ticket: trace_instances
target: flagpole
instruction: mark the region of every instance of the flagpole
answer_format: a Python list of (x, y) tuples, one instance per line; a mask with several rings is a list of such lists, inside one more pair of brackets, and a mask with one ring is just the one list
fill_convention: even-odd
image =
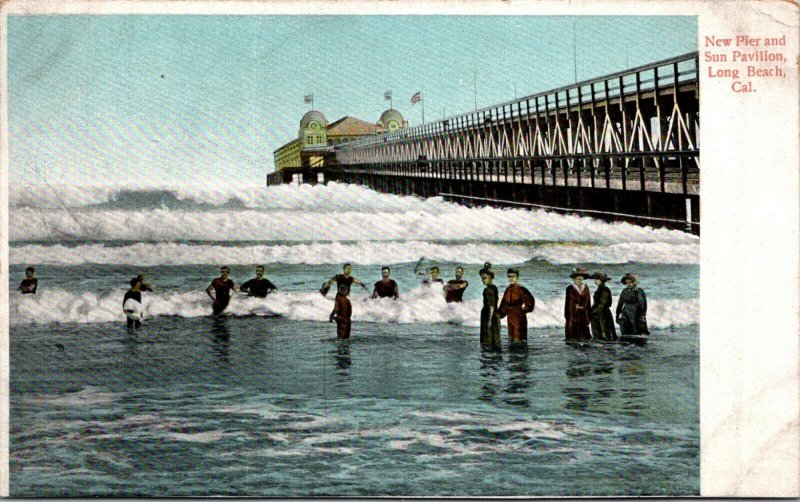
[(425, 123), (425, 119), (424, 110), (425, 112), (424, 103), (425, 100), (424, 95), (424, 88), (421, 88), (421, 94), (422, 114), (422, 120), (423, 126)]
[(477, 110), (477, 71), (474, 67), (474, 110)]
[(577, 61), (576, 38), (576, 23), (573, 19), (573, 58), (574, 74), (574, 78), (576, 84), (577, 82)]

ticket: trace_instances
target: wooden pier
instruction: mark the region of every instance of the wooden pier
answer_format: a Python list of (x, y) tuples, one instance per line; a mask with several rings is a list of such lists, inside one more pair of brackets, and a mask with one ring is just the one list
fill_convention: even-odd
[(381, 192), (427, 197), (440, 196), (463, 204), (530, 208), (585, 215), (609, 221), (627, 221), (643, 225), (676, 228), (700, 234), (698, 54), (692, 53), (515, 100), (417, 127), (366, 138), (338, 147), (335, 156), (322, 169), (284, 169), (267, 176), (267, 183), (335, 181), (365, 185)]

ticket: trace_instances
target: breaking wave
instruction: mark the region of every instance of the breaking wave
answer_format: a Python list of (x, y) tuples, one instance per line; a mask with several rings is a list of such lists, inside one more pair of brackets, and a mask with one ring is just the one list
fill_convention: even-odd
[[(351, 296), (353, 307), (353, 320), (357, 322), (413, 324), (447, 323), (472, 327), (479, 326), (482, 299), (470, 300), (460, 304), (446, 304), (441, 291), (419, 286), (407, 292), (399, 300), (385, 299), (368, 299), (367, 292), (355, 291)], [(11, 295), (9, 308), (11, 324), (50, 323), (84, 323), (123, 322), (125, 318), (121, 308), (124, 290), (98, 294), (90, 292), (76, 293), (55, 289), (35, 295)], [(317, 292), (278, 292), (266, 298), (234, 297), (227, 310), (229, 316), (280, 316), (291, 320), (327, 322), (333, 303), (332, 295), (324, 297)], [(203, 291), (144, 294), (144, 322), (157, 322), (159, 316), (198, 317), (211, 315), (210, 299)], [(699, 320), (699, 299), (649, 299), (647, 319), (651, 327), (658, 328), (696, 324)], [(563, 297), (537, 299), (535, 312), (529, 316), (529, 327), (536, 328), (563, 326)]]
[(682, 232), (648, 228), (622, 223), (607, 223), (590, 218), (521, 209), (471, 208), (435, 198), (428, 199), (383, 194), (363, 187), (331, 183), (327, 185), (287, 185), (271, 187), (219, 188), (192, 188), (128, 191), (118, 188), (16, 186), (10, 191), (10, 241), (58, 241), (62, 240), (175, 242), (188, 241), (224, 242), (235, 241), (318, 241), (533, 242), (648, 243), (697, 244), (698, 238)]
[(413, 263), (422, 255), (432, 261), (468, 264), (481, 264), (488, 259), (498, 263), (519, 264), (534, 260), (543, 260), (555, 265), (579, 263), (623, 264), (628, 263), (675, 264), (695, 264), (699, 262), (699, 247), (695, 244), (643, 243), (594, 244), (578, 243), (435, 243), (418, 241), (402, 242), (342, 242), (234, 246), (175, 243), (138, 243), (122, 246), (111, 246), (103, 244), (84, 244), (75, 246), (27, 244), (10, 248), (10, 263), (18, 265), (32, 263), (43, 265), (76, 265), (89, 264), (150, 266), (159, 265), (195, 265), (223, 263), (234, 265), (249, 265), (255, 263), (320, 264), (349, 262), (362, 265), (375, 265)]
[(110, 187), (106, 186), (90, 186), (34, 184), (9, 185), (9, 204), (11, 208), (22, 208), (71, 209), (92, 207), (134, 210), (145, 208), (175, 208), (204, 210), (229, 207), (269, 210), (301, 209), (315, 211), (363, 211), (390, 210), (401, 212), (414, 209), (422, 200), (418, 198), (384, 194), (362, 187), (331, 182), (326, 185), (282, 185), (274, 186), (252, 185), (218, 186), (196, 185), (169, 187), (161, 186), (144, 187), (140, 185)]

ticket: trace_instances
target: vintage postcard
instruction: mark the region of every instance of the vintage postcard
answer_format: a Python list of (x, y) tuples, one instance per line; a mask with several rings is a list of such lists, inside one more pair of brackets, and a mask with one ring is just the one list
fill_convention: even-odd
[(3, 387), (0, 494), (13, 497), (172, 497), (176, 496), (371, 497), (798, 496), (798, 303), (800, 299), (798, 234), (798, 6), (788, 1), (425, 2), (4, 2), (0, 8), (2, 43), (0, 346)]

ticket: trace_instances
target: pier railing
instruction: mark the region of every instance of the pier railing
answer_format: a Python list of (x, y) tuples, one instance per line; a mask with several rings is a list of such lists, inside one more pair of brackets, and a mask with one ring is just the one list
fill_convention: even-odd
[(477, 156), (507, 157), (527, 155), (546, 155), (681, 150), (698, 148), (697, 128), (699, 65), (697, 51), (542, 92), (414, 127), (360, 139), (338, 147), (336, 153), (339, 164), (413, 160), (424, 154), (428, 159), (459, 158), (473, 158)]
[(324, 167), (290, 169), (268, 175), (267, 183), (336, 181), (366, 185), (383, 192), (426, 197), (441, 196), (471, 204), (532, 207), (588, 215), (616, 221), (663, 225), (699, 233), (700, 130), (699, 115), (699, 54), (695, 52), (583, 81), (419, 126), (361, 139), (335, 147), (335, 156)]
[(490, 158), (435, 160), (420, 159), (412, 162), (387, 162), (338, 166), (337, 171), (353, 174), (460, 180), (472, 182), (490, 182), (532, 185), (611, 189), (626, 191), (630, 190), (690, 195), (699, 193), (699, 169), (696, 162), (699, 152), (695, 151), (652, 152), (579, 155), (562, 155), (543, 157)]

